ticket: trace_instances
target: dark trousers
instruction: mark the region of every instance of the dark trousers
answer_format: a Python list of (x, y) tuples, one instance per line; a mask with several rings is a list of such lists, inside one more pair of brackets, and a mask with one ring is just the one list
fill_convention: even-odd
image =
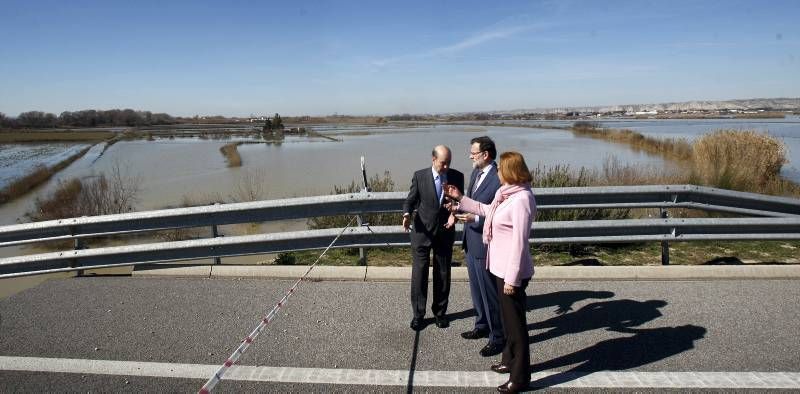
[(411, 301), (413, 316), (417, 318), (423, 318), (426, 312), (429, 269), (431, 262), (430, 254), (433, 250), (433, 301), (431, 309), (435, 316), (444, 317), (447, 309), (450, 289), (451, 277), (452, 246), (454, 241), (454, 231), (439, 231), (432, 236), (425, 233), (419, 233), (412, 231), (411, 236), (412, 255), (413, 259), (411, 286)]
[(496, 282), (493, 275), (485, 269), (485, 259), (478, 259), (468, 254), (466, 254), (471, 297), (476, 313), (474, 329), (489, 329), (489, 341), (494, 343), (504, 344), (505, 338), (501, 321), (497, 287)]
[(522, 281), (521, 286), (515, 289), (514, 295), (505, 295), (503, 291), (504, 280), (495, 276), (497, 286), (504, 331), (506, 335), (506, 344), (503, 351), (501, 363), (510, 367), (510, 381), (514, 383), (527, 384), (531, 381), (529, 338), (527, 330), (526, 314), (526, 298), (525, 289), (528, 283), (528, 279)]

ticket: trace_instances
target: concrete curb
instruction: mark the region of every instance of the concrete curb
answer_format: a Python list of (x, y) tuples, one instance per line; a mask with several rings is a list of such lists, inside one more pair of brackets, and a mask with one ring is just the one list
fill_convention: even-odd
[[(534, 281), (543, 281), (568, 280), (572, 281), (591, 280), (702, 280), (725, 279), (800, 279), (800, 265), (731, 265), (727, 266), (617, 266), (583, 267), (547, 266), (535, 268)], [(132, 276), (225, 277), (271, 278), (276, 279), (297, 279), (307, 271), (308, 266), (254, 266), (244, 265), (234, 266), (219, 265), (215, 266), (196, 266), (157, 268), (153, 267), (143, 270), (135, 270)], [(368, 267), (338, 266), (318, 266), (308, 275), (311, 280), (393, 281), (409, 281), (411, 276), (411, 267)], [(452, 267), (451, 281), (461, 282), (468, 281), (467, 267)]]

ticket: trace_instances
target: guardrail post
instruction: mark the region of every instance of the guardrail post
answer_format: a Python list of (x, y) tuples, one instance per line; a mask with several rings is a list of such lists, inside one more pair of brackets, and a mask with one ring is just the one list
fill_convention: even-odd
[[(212, 225), (212, 237), (217, 239), (218, 235), (218, 228), (216, 224)], [(218, 257), (214, 257), (213, 262), (214, 260), (214, 265), (220, 265), (221, 263), (221, 258), (217, 256)], [(214, 203), (214, 205), (219, 205), (219, 203)]]
[[(668, 241), (661, 241), (661, 261), (662, 265), (670, 265), (669, 259), (669, 245)], [(664, 219), (668, 218), (668, 213), (666, 209), (661, 208), (660, 217)]]
[[(364, 266), (368, 265), (367, 264), (367, 251), (366, 249), (362, 247), (363, 248), (359, 248), (359, 265)], [(356, 216), (357, 223), (359, 227), (361, 227), (369, 224), (364, 222), (362, 215), (360, 215), (360, 214)]]
[[(74, 241), (74, 250), (79, 250), (83, 249), (83, 246), (80, 238), (75, 238)], [(80, 270), (76, 271), (76, 277), (80, 277), (84, 275), (84, 270)], [(71, 268), (75, 268), (76, 266), (76, 262), (74, 259), (71, 264)]]

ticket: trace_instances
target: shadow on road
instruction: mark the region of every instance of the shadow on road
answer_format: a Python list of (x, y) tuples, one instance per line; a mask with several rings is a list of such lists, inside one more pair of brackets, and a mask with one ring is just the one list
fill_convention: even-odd
[(639, 301), (623, 299), (588, 304), (574, 312), (560, 315), (544, 321), (529, 324), (528, 329), (548, 329), (550, 330), (529, 337), (530, 343), (535, 343), (558, 337), (563, 335), (572, 334), (603, 328), (618, 331), (624, 328), (638, 326), (662, 316), (659, 309), (667, 305), (667, 301), (659, 300)]
[(531, 372), (550, 370), (576, 364), (576, 366), (567, 371), (557, 373), (531, 383), (531, 387), (548, 387), (580, 378), (594, 372), (610, 370), (625, 370), (638, 367), (650, 363), (681, 353), (694, 348), (694, 342), (704, 337), (707, 330), (703, 327), (692, 325), (685, 325), (676, 327), (665, 327), (649, 329), (623, 328), (612, 329), (617, 332), (634, 334), (633, 336), (602, 341), (590, 347), (545, 362), (531, 365)]
[[(601, 299), (614, 297), (614, 293), (609, 291), (561, 291), (552, 293), (537, 295), (529, 295), (527, 298), (527, 312), (534, 310), (554, 306), (558, 307), (556, 314), (562, 314), (572, 310), (572, 305), (577, 302), (587, 299)], [(451, 321), (469, 318), (475, 316), (475, 311), (473, 307), (459, 312), (453, 313), (448, 315)]]
[(602, 299), (614, 297), (615, 293), (608, 291), (600, 291), (574, 290), (572, 291), (560, 291), (546, 294), (530, 295), (527, 298), (527, 311), (546, 308), (546, 307), (557, 306), (556, 314), (563, 314), (571, 310), (574, 303), (587, 299)]

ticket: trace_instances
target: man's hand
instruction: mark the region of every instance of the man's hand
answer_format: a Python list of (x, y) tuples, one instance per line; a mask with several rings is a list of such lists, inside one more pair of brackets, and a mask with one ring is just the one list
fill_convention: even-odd
[(410, 215), (404, 215), (402, 221), (402, 225), (404, 229), (404, 231), (409, 232), (410, 230)]
[(515, 291), (515, 287), (509, 284), (505, 283), (504, 284), (503, 293), (506, 295), (510, 295), (508, 296), (514, 295)]
[(455, 216), (452, 214), (450, 215), (449, 215), (447, 223), (444, 226), (444, 228), (448, 229), (452, 228), (455, 224), (456, 220)]

